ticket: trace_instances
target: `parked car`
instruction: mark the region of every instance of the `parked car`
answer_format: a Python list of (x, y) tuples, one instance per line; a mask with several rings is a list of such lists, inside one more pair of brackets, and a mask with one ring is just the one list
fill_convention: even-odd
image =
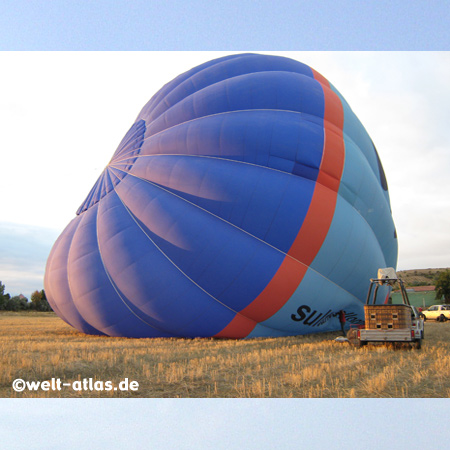
[(444, 322), (442, 321), (450, 320), (450, 305), (433, 305), (428, 308), (428, 309), (421, 312), (421, 317), (425, 320), (433, 319), (439, 321)]

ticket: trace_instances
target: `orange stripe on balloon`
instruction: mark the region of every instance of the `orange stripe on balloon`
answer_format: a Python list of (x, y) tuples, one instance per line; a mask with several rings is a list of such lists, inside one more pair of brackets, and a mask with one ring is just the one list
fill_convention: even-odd
[(288, 253), (288, 255), (298, 261), (300, 261), (307, 266), (311, 264), (318, 252), (327, 234), (333, 217), (336, 200), (336, 196), (329, 189), (318, 183), (317, 182), (310, 206), (301, 228)]
[(219, 333), (214, 337), (224, 338), (228, 337), (241, 338), (247, 337), (257, 324), (265, 320), (274, 314), (285, 304), (286, 300), (291, 297), (307, 270), (307, 266), (300, 264), (290, 257), (286, 257), (283, 261), (280, 267), (266, 287), (255, 300), (237, 314), (229, 324)]
[(313, 70), (314, 77), (322, 84), (325, 102), (324, 121), (324, 143), (322, 159), (318, 176), (309, 209), (301, 228), (288, 253), (292, 257), (309, 266), (315, 258), (323, 243), (330, 227), (335, 209), (339, 187), (344, 165), (345, 151), (343, 132), (344, 117), (342, 104), (337, 94), (330, 89), (328, 81), (321, 75)]
[(330, 86), (328, 80), (318, 72), (312, 68), (311, 68), (313, 75), (314, 79), (316, 80), (324, 86), (328, 87)]
[(228, 325), (221, 331), (213, 337), (220, 338), (244, 338), (250, 334), (257, 324), (256, 322), (244, 316), (239, 313), (238, 312)]
[(307, 270), (306, 266), (289, 257), (285, 257), (280, 267), (272, 279), (258, 297), (239, 313), (258, 322), (262, 322), (277, 312), (294, 293), (298, 285), (298, 280), (302, 279)]
[(342, 104), (337, 94), (330, 89), (328, 81), (324, 77), (313, 70), (314, 78), (321, 83), (324, 93), (325, 106), (324, 117), (324, 143), (322, 159), (316, 184), (307, 214), (297, 236), (282, 263), (274, 276), (262, 292), (247, 307), (240, 311), (226, 327), (214, 337), (225, 337), (242, 338), (248, 336), (258, 323), (267, 320), (283, 307), (296, 290), (321, 247), (325, 239), (332, 221), (335, 209), (339, 187), (344, 165), (345, 151), (343, 136), (343, 127), (344, 117)]

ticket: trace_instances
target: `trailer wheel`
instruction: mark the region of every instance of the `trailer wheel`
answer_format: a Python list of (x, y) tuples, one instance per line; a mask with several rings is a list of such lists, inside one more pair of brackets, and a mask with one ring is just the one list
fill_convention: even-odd
[(351, 328), (347, 333), (347, 337), (351, 345), (352, 345), (359, 348), (360, 346), (361, 348), (361, 342), (357, 335), (357, 331), (355, 328)]
[(419, 350), (420, 348), (421, 350), (421, 339), (416, 339), (418, 340), (415, 340), (413, 344), (414, 348)]

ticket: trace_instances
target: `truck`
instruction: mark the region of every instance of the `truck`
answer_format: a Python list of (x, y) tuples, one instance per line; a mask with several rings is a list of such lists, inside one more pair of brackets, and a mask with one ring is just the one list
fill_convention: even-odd
[(424, 321), (430, 319), (434, 319), (440, 322), (445, 322), (446, 320), (450, 320), (450, 305), (431, 305), (428, 309), (421, 312), (421, 317)]
[[(393, 268), (378, 269), (378, 278), (371, 279), (364, 309), (365, 321), (364, 326), (360, 326), (356, 328), (350, 328), (347, 337), (351, 343), (358, 347), (371, 343), (410, 343), (415, 349), (420, 349), (422, 340), (424, 337), (424, 322), (415, 307), (411, 306), (403, 282), (397, 275)], [(379, 302), (380, 298), (380, 286), (386, 286), (393, 288), (397, 286), (400, 290), (402, 299), (402, 303), (396, 304), (391, 304), (385, 301), (383, 303)]]

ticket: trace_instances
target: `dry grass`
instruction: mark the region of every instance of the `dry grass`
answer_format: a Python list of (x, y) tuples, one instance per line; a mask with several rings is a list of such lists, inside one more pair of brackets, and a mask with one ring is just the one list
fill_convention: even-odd
[[(450, 397), (450, 322), (442, 323), (426, 322), (422, 350), (412, 350), (405, 346), (397, 348), (392, 346), (372, 345), (357, 349), (348, 344), (333, 341), (338, 333), (282, 338), (270, 338), (245, 340), (183, 339), (130, 339), (87, 336), (72, 329), (52, 313), (1, 313), (0, 318), (0, 397), (284, 397)], [(13, 392), (12, 383), (17, 377), (27, 381), (45, 381), (54, 377), (66, 382), (91, 378), (95, 381), (113, 381), (116, 385), (125, 378), (138, 381), (139, 391), (75, 391), (69, 387), (62, 387), (61, 391)]]

